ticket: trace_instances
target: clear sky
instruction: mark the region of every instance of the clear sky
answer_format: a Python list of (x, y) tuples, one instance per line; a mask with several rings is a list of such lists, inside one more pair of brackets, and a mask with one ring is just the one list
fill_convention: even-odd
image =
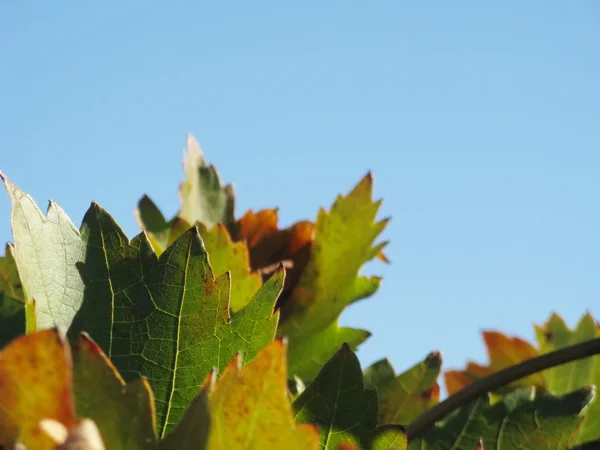
[[(532, 324), (544, 321), (555, 310), (572, 325), (588, 309), (600, 318), (600, 121), (600, 3), (592, 1), (459, 2), (269, 1), (195, 2), (110, 1), (100, 2), (6, 0), (0, 3), (0, 168), (44, 207), (48, 198), (58, 202), (78, 226), (91, 200), (96, 200), (116, 218), (131, 238), (138, 233), (131, 211), (146, 191), (170, 217), (178, 208), (177, 185), (182, 176), (181, 157), (187, 131), (193, 132), (225, 181), (236, 183), (238, 216), (250, 208), (280, 206), (282, 224), (316, 216), (318, 206), (329, 206), (339, 192), (346, 192), (369, 170), (374, 171), (376, 196), (384, 198), (381, 215), (394, 217), (383, 237), (389, 240), (390, 267), (375, 261), (366, 270), (385, 276), (377, 296), (349, 308), (342, 317), (343, 324), (370, 329), (375, 333), (359, 352), (363, 365), (388, 355), (397, 369), (407, 368), (433, 350), (443, 350), (446, 368), (460, 366), (469, 358), (486, 361), (479, 331), (492, 328), (533, 339)], [(0, 241), (11, 240), (8, 196), (0, 194)]]

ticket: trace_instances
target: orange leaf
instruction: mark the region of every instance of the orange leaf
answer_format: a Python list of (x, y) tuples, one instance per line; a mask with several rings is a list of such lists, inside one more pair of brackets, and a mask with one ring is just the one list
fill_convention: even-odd
[(280, 262), (284, 262), (286, 269), (286, 277), (284, 289), (279, 299), (279, 307), (284, 302), (298, 282), (299, 278), (307, 264), (311, 253), (313, 237), (314, 224), (308, 221), (302, 221), (284, 229), (278, 229), (278, 213), (276, 209), (266, 209), (256, 213), (250, 210), (238, 221), (232, 225), (231, 234), (234, 241), (246, 241), (250, 254), (250, 263), (252, 270), (260, 272), (266, 282)]
[(27, 448), (41, 450), (54, 449), (55, 445), (39, 426), (41, 419), (52, 419), (69, 428), (75, 423), (75, 410), (72, 395), (72, 372), (70, 351), (65, 337), (56, 329), (49, 329), (20, 337), (14, 340), (0, 352), (0, 444), (6, 448), (12, 448), (19, 442)]
[[(483, 336), (487, 350), (489, 359), (489, 366), (483, 366), (473, 362), (468, 362), (467, 367), (463, 370), (455, 370), (447, 371), (444, 376), (447, 390), (449, 395), (453, 394), (477, 380), (488, 376), (495, 372), (520, 363), (538, 356), (538, 351), (529, 343), (519, 338), (513, 337), (509, 337), (499, 332), (493, 331), (483, 331)], [(532, 386), (545, 387), (547, 382), (541, 373), (537, 373), (511, 384), (511, 386)]]

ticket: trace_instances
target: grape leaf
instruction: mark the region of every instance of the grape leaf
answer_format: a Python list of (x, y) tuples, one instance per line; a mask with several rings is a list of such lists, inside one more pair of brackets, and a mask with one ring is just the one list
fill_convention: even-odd
[(353, 444), (369, 449), (402, 449), (406, 447), (406, 439), (402, 427), (395, 425), (377, 428), (378, 418), (378, 404), (376, 391), (370, 389), (364, 390), (362, 373), (359, 362), (349, 346), (345, 344), (322, 369), (315, 379), (293, 403), (297, 423), (314, 423), (320, 428), (320, 442), (323, 449), (335, 449), (342, 443)]
[(281, 449), (300, 450), (317, 449), (319, 437), (317, 430), (311, 425), (295, 426), (290, 405), (285, 393), (287, 381), (286, 354), (286, 344), (280, 340), (276, 340), (259, 352), (255, 359), (242, 369), (239, 355), (226, 367), (218, 382), (214, 372), (193, 404), (186, 412), (181, 422), (162, 444), (161, 449), (173, 449), (190, 450), (199, 448), (213, 450), (228, 449), (232, 450), (243, 449), (277, 450)]
[(409, 424), (420, 415), (439, 401), (439, 386), (436, 381), (439, 375), (442, 362), (440, 352), (432, 352), (426, 359), (397, 376), (391, 364), (387, 359), (380, 360), (365, 370), (364, 374), (365, 386), (377, 390), (379, 403), (379, 423)]
[(13, 254), (13, 247), (7, 243), (4, 257), (0, 257), (0, 295), (5, 295), (14, 299), (21, 300), (24, 304), (25, 300), (25, 296)]
[(58, 325), (69, 326), (83, 299), (83, 282), (76, 265), (85, 259), (85, 245), (82, 241), (78, 231), (66, 214), (57, 204), (51, 201), (45, 217), (32, 198), (20, 189), (0, 172), (3, 182), (11, 200), (11, 221), (15, 244), (13, 253), (24, 290), (27, 295), (26, 302), (31, 303), (35, 298), (35, 316), (38, 329), (47, 329)]
[(0, 348), (7, 344), (13, 339), (26, 333), (26, 310), (25, 297), (14, 259), (12, 246), (6, 244), (5, 256), (0, 257)]
[[(495, 372), (538, 356), (538, 351), (529, 343), (519, 338), (510, 338), (501, 333), (493, 331), (483, 331), (483, 336), (490, 360), (489, 366), (484, 366), (471, 362), (468, 363), (466, 370), (460, 371), (447, 371), (445, 374), (445, 380), (447, 389), (450, 395), (456, 392), (476, 380), (489, 375)], [(546, 388), (546, 381), (542, 373), (535, 373), (523, 379), (514, 382), (501, 390), (502, 393), (506, 393), (518, 387), (531, 386), (536, 386), (542, 388)]]
[(284, 281), (284, 273), (282, 269), (258, 291), (246, 307), (230, 317), (229, 308), (230, 281), (229, 272), (215, 279), (197, 227), (191, 229), (178, 239), (157, 258), (143, 233), (130, 242), (109, 214), (97, 205), (93, 203), (83, 219), (81, 234), (88, 247), (85, 264), (80, 267), (86, 281), (85, 299), (70, 331), (73, 337), (85, 330), (96, 341), (127, 380), (141, 376), (148, 378), (154, 390), (158, 422), (158, 431), (160, 438), (176, 424), (185, 409), (196, 395), (204, 378), (214, 366), (221, 370), (239, 350), (243, 352), (244, 361), (250, 361), (260, 349), (274, 338), (279, 314), (272, 311)]
[(593, 389), (585, 388), (561, 397), (556, 397), (549, 394), (534, 395), (536, 388), (522, 388), (506, 396), (504, 400), (491, 406), (487, 397), (481, 397), (468, 406), (460, 409), (443, 422), (427, 431), (423, 437), (410, 442), (409, 449), (432, 450), (444, 449), (467, 450), (475, 449), (481, 439), (485, 449), (528, 449), (537, 450), (543, 448), (568, 449), (576, 436), (576, 430), (582, 419), (580, 414), (593, 397)]
[(304, 270), (310, 258), (313, 238), (314, 224), (308, 221), (298, 222), (287, 228), (283, 229), (278, 229), (278, 211), (274, 209), (267, 209), (255, 213), (250, 210), (238, 221), (230, 226), (232, 238), (236, 241), (243, 241), (248, 246), (252, 270), (259, 271), (265, 280), (271, 276), (272, 272), (271, 268), (277, 266), (280, 262), (284, 262), (286, 269), (286, 282), (281, 296), (278, 302), (278, 306), (282, 306), (286, 302)]
[(365, 330), (341, 327), (341, 329), (336, 321), (326, 329), (304, 337), (302, 339), (294, 341), (294, 345), (290, 347), (288, 357), (290, 374), (295, 375), (306, 381), (311, 381), (318, 373), (325, 363), (331, 359), (345, 342), (354, 350), (362, 343), (371, 336), (371, 333)]
[(136, 219), (142, 230), (145, 230), (152, 234), (152, 238), (162, 250), (169, 245), (168, 240), (172, 227), (178, 217), (192, 225), (199, 222), (211, 229), (216, 224), (230, 225), (234, 220), (234, 191), (232, 185), (222, 186), (218, 173), (213, 165), (207, 166), (201, 149), (198, 143), (192, 135), (188, 133), (187, 140), (187, 151), (184, 155), (184, 166), (185, 180), (180, 183), (179, 192), (181, 203), (181, 207), (175, 218), (168, 222), (153, 201), (146, 194), (142, 197), (135, 212)]
[(316, 222), (314, 243), (310, 259), (296, 287), (282, 309), (282, 322), (280, 326), (280, 335), (288, 336), (292, 347), (298, 338), (325, 329), (336, 320), (347, 305), (371, 295), (377, 290), (380, 282), (378, 277), (357, 276), (361, 267), (380, 253), (386, 242), (373, 246), (374, 242), (387, 224), (387, 219), (375, 223), (375, 217), (382, 201), (372, 201), (372, 176), (368, 173), (347, 196), (338, 196), (329, 213), (321, 208)]
[[(554, 313), (544, 325), (534, 327), (541, 353), (546, 353), (589, 340), (600, 336), (596, 323), (592, 315), (588, 313), (583, 316), (574, 330), (569, 329), (561, 317)], [(600, 388), (600, 357), (594, 356), (552, 368), (544, 372), (548, 382), (549, 391), (557, 395), (561, 395), (592, 384)], [(589, 406), (578, 437), (579, 443), (600, 439), (600, 401), (596, 398)]]
[(71, 390), (71, 358), (68, 345), (62, 334), (55, 329), (49, 329), (17, 338), (0, 351), (0, 446), (12, 449), (19, 443), (27, 448), (39, 450), (55, 450), (54, 442), (39, 428), (39, 422), (43, 419), (54, 419), (68, 428), (75, 423), (75, 412)]
[(154, 418), (154, 403), (151, 389), (146, 379), (137, 379), (126, 385), (114, 366), (102, 351), (86, 334), (82, 334), (73, 345), (73, 387), (76, 409), (78, 416), (92, 419), (97, 425), (106, 447), (112, 450), (129, 450), (156, 449), (157, 444), (156, 440)]

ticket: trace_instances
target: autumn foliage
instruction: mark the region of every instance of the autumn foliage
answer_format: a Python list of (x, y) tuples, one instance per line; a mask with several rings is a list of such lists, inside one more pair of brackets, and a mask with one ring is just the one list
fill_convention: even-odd
[(536, 328), (536, 344), (489, 330), (482, 334), (490, 356), (487, 364), (468, 362), (464, 369), (442, 371), (442, 355), (435, 351), (399, 374), (385, 358), (362, 370), (354, 351), (371, 335), (369, 331), (338, 326), (338, 318), (347, 306), (376, 294), (382, 278), (361, 275), (361, 268), (372, 259), (387, 262), (380, 236), (388, 221), (377, 217), (381, 201), (372, 199), (373, 177), (367, 173), (348, 194), (338, 196), (329, 209), (319, 210), (314, 221), (303, 220), (284, 228), (279, 225), (277, 208), (247, 212), (237, 218), (233, 185), (223, 185), (214, 166), (207, 164), (197, 142), (190, 135), (184, 161), (185, 177), (179, 188), (180, 208), (175, 217), (167, 218), (146, 194), (139, 200), (134, 214), (142, 232), (133, 238), (127, 237), (115, 219), (98, 204), (92, 203), (78, 228), (54, 201), (44, 215), (33, 199), (5, 175), (1, 175), (10, 200), (13, 238), (0, 262), (0, 447), (4, 449), (224, 449), (373, 450), (394, 449), (593, 448), (600, 443), (600, 401), (596, 401), (594, 386), (600, 383), (600, 356), (580, 359), (533, 373), (462, 403), (450, 414), (417, 433), (412, 433), (412, 424), (440, 403), (440, 377), (451, 395), (467, 391), (472, 384), (514, 365), (598, 337), (600, 328), (588, 313), (572, 331), (557, 314)]

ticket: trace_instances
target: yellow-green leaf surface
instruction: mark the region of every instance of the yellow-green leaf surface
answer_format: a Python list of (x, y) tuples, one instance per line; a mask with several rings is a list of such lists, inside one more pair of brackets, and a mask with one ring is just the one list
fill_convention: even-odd
[(62, 334), (55, 329), (50, 329), (23, 336), (13, 341), (0, 352), (0, 446), (7, 449), (13, 449), (18, 442), (28, 449), (45, 450), (55, 450), (54, 442), (39, 428), (39, 422), (43, 419), (53, 419), (67, 427), (73, 426), (75, 419), (75, 410), (72, 397), (71, 366), (71, 358), (68, 345)]
[(439, 375), (441, 366), (441, 356), (439, 352), (432, 352), (426, 359), (397, 376), (390, 362), (386, 359), (380, 360), (364, 371), (365, 386), (377, 390), (379, 401), (379, 423), (390, 423), (408, 425), (420, 415), (439, 401), (439, 387), (436, 381)]
[(378, 288), (380, 279), (376, 277), (366, 277), (358, 275), (360, 268), (379, 254), (385, 243), (374, 245), (374, 242), (385, 227), (387, 220), (375, 222), (375, 218), (381, 202), (372, 200), (372, 178), (369, 173), (347, 196), (339, 196), (329, 212), (320, 209), (315, 227), (315, 239), (309, 262), (290, 298), (286, 303), (282, 311), (282, 324), (280, 334), (290, 337), (290, 346), (295, 345), (296, 337), (305, 336), (323, 330), (335, 322), (340, 314), (350, 303), (372, 295)]
[(358, 445), (365, 449), (377, 450), (406, 448), (406, 438), (401, 427), (396, 424), (378, 428), (378, 402), (375, 390), (364, 388), (363, 376), (358, 359), (348, 345), (344, 345), (323, 368), (315, 379), (293, 403), (296, 414), (295, 418), (297, 423), (315, 423), (320, 431), (320, 448), (333, 450), (343, 443)]
[(289, 367), (290, 375), (295, 375), (306, 381), (310, 381), (315, 377), (326, 362), (330, 360), (337, 351), (346, 343), (354, 350), (367, 339), (371, 336), (371, 333), (365, 330), (344, 327), (340, 327), (336, 321), (324, 330), (317, 332), (294, 341), (294, 345), (289, 348)]
[(13, 254), (13, 247), (7, 243), (5, 251), (5, 256), (0, 257), (0, 295), (4, 295), (25, 302), (25, 295), (23, 291), (21, 282)]
[(510, 450), (514, 449), (533, 450), (546, 449), (561, 450), (571, 448), (576, 438), (576, 431), (582, 419), (581, 413), (593, 397), (593, 389), (585, 388), (561, 397), (556, 397), (549, 394), (542, 394), (535, 396), (535, 388), (523, 388), (506, 396), (503, 401), (491, 406), (487, 397), (482, 397), (466, 407), (460, 409), (441, 424), (429, 429), (422, 438), (412, 441), (409, 446), (409, 450), (440, 450), (444, 449), (463, 450), (472, 450), (476, 448), (481, 437), (484, 449)]
[(313, 425), (295, 425), (289, 401), (286, 396), (287, 375), (286, 358), (286, 345), (280, 340), (276, 340), (260, 352), (255, 359), (242, 369), (240, 359), (236, 358), (230, 363), (218, 381), (214, 375), (186, 413), (182, 421), (160, 446), (166, 450), (172, 449), (189, 450), (195, 449), (226, 450), (314, 450), (318, 448), (319, 434)]
[(0, 173), (11, 201), (11, 219), (14, 242), (14, 256), (24, 290), (27, 295), (27, 302), (35, 301), (35, 316), (38, 329), (52, 328), (57, 325), (69, 326), (83, 299), (83, 281), (77, 267), (85, 258), (85, 246), (81, 239), (78, 231), (64, 211), (55, 202), (50, 202), (46, 216), (42, 213), (33, 199)]
[[(558, 315), (553, 314), (545, 324), (536, 327), (536, 333), (541, 353), (546, 353), (589, 340), (600, 336), (596, 322), (588, 312), (581, 319), (574, 330), (570, 329)], [(600, 389), (600, 357), (596, 356), (579, 360), (571, 363), (558, 366), (544, 372), (548, 382), (549, 391), (557, 395), (562, 395), (585, 386), (596, 385)], [(588, 408), (585, 419), (581, 427), (578, 442), (582, 443), (600, 438), (600, 401), (596, 398)]]
[(114, 366), (102, 351), (87, 335), (82, 334), (73, 345), (73, 386), (77, 416), (92, 419), (96, 424), (107, 449), (116, 450), (147, 450), (156, 449), (157, 443), (154, 425), (154, 403), (151, 389), (146, 379), (136, 379), (126, 385)]
[(206, 375), (215, 367), (222, 370), (238, 351), (242, 351), (244, 361), (249, 361), (274, 337), (279, 314), (272, 311), (284, 282), (284, 272), (280, 271), (259, 290), (245, 308), (231, 316), (229, 311), (230, 280), (228, 272), (216, 280), (209, 264), (209, 258), (196, 227), (190, 229), (157, 258), (143, 233), (130, 242), (111, 216), (94, 203), (83, 220), (81, 234), (88, 247), (85, 264), (81, 268), (86, 284), (85, 299), (70, 331), (73, 337), (85, 330), (98, 343), (126, 380), (141, 376), (148, 378), (154, 391), (156, 405), (158, 433), (161, 437), (176, 424), (197, 393)]

